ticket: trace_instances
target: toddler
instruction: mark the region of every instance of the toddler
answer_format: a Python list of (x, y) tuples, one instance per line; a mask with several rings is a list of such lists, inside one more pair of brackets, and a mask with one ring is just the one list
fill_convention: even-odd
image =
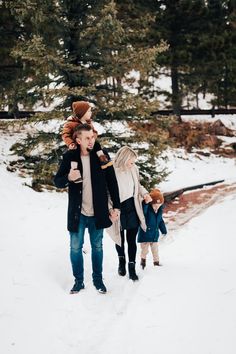
[[(66, 122), (63, 127), (62, 132), (62, 138), (65, 143), (70, 150), (76, 149), (77, 146), (75, 141), (73, 138), (74, 129), (81, 124), (89, 124), (93, 129), (95, 135), (97, 136), (97, 131), (95, 130), (91, 120), (92, 112), (91, 106), (89, 102), (85, 101), (77, 101), (72, 104), (73, 115), (68, 117)], [(96, 141), (94, 146), (94, 150), (95, 150), (99, 158), (101, 164), (101, 168), (104, 169), (112, 165), (112, 161), (107, 158), (104, 154), (102, 150), (101, 145)]]
[(146, 204), (143, 201), (143, 210), (147, 227), (146, 232), (140, 227), (138, 233), (138, 242), (141, 243), (141, 267), (144, 269), (146, 265), (146, 257), (148, 253), (150, 246), (153, 257), (153, 262), (154, 266), (160, 266), (159, 260), (158, 247), (159, 229), (163, 235), (167, 235), (167, 230), (164, 221), (162, 217), (162, 212), (163, 208), (164, 198), (162, 194), (159, 189), (153, 189), (150, 193), (152, 200), (150, 203)]

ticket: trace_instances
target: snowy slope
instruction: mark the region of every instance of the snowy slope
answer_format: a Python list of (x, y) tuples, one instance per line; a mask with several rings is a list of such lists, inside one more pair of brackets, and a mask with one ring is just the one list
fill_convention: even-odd
[(221, 204), (212, 207), (193, 220), (185, 227), (169, 237), (166, 242), (162, 242), (160, 250), (163, 268), (153, 269), (150, 258), (146, 271), (138, 270), (140, 281), (134, 284), (126, 278), (119, 278), (116, 271), (117, 261), (114, 248), (110, 239), (105, 234), (104, 243), (105, 258), (104, 265), (104, 278), (109, 291), (105, 296), (97, 294), (92, 285), (89, 246), (85, 257), (86, 279), (86, 289), (78, 295), (67, 295), (72, 283), (68, 253), (69, 241), (65, 228), (66, 216), (66, 195), (59, 193), (36, 193), (24, 186), (19, 178), (5, 171), (1, 166), (0, 195), (3, 207), (1, 211), (1, 229), (0, 262), (2, 289), (0, 296), (1, 309), (0, 316), (0, 324), (2, 353), (36, 353), (54, 354), (97, 353), (121, 353), (143, 353), (147, 347), (152, 353), (184, 354), (199, 353), (230, 354), (235, 352), (236, 344), (235, 336), (236, 320), (235, 298), (236, 282), (235, 236), (233, 231), (236, 203), (236, 196), (233, 195)]
[(160, 161), (161, 166), (166, 167), (170, 173), (167, 177), (165, 181), (161, 182), (159, 186), (163, 192), (169, 192), (181, 188), (219, 180), (224, 180), (229, 183), (236, 181), (236, 159), (217, 156), (213, 154), (209, 156), (203, 156), (196, 153), (186, 153), (185, 149), (180, 148), (178, 149), (169, 149), (164, 153), (168, 158), (167, 162), (163, 161)]
[[(182, 228), (168, 236), (160, 245), (161, 260), (164, 266), (157, 269), (153, 267), (149, 256), (147, 269), (143, 272), (138, 265), (139, 282), (135, 283), (117, 275), (117, 259), (113, 243), (105, 233), (104, 238), (104, 281), (108, 289), (107, 295), (101, 295), (96, 292), (91, 281), (90, 247), (86, 236), (85, 275), (86, 289), (76, 296), (67, 294), (73, 283), (69, 259), (69, 240), (66, 227), (67, 194), (52, 192), (37, 193), (23, 185), (24, 180), (6, 171), (4, 163), (8, 147), (15, 138), (4, 135), (0, 139), (0, 194), (1, 206), (0, 221), (1, 225), (0, 242), (0, 277), (2, 285), (0, 295), (0, 331), (1, 335), (0, 348), (1, 353), (30, 354), (111, 354), (142, 354), (146, 352), (168, 354), (234, 354), (236, 349), (235, 329), (236, 325), (235, 290), (236, 292), (235, 221), (236, 195), (232, 195), (219, 204), (211, 207)], [(176, 187), (175, 181), (185, 180), (185, 186), (197, 172), (183, 164), (176, 165), (171, 186)], [(224, 164), (219, 163), (227, 177), (231, 177), (235, 167), (226, 159)], [(210, 167), (204, 171), (210, 174)]]

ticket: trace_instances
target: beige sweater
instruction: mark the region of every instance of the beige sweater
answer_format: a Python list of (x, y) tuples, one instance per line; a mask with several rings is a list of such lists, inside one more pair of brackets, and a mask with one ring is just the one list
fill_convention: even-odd
[[(134, 198), (135, 207), (140, 223), (140, 225), (144, 231), (146, 231), (146, 227), (145, 218), (143, 212), (142, 203), (144, 195), (148, 193), (148, 191), (140, 184), (139, 177), (139, 173), (138, 169), (136, 165), (134, 165), (130, 170), (133, 178), (134, 184), (133, 196)], [(120, 220), (119, 220), (115, 222), (114, 221), (111, 227), (107, 229), (106, 230), (109, 235), (116, 244), (121, 245), (120, 226)], [(114, 167), (117, 178), (118, 183), (119, 191), (122, 191), (123, 186), (126, 186), (126, 183), (125, 174), (124, 174)]]

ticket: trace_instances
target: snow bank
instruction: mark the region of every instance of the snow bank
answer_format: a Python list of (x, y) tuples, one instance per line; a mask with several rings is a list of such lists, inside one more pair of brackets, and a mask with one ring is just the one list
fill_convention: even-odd
[(22, 180), (7, 171), (0, 165), (0, 197), (4, 204), (0, 217), (1, 226), (0, 257), (1, 280), (3, 285), (0, 295), (1, 310), (0, 315), (1, 346), (3, 353), (29, 354), (33, 353), (84, 354), (120, 354), (120, 349), (125, 354), (137, 353), (141, 354), (147, 349), (153, 352), (184, 354), (195, 354), (220, 353), (234, 354), (236, 317), (235, 302), (235, 272), (236, 267), (235, 250), (236, 244), (233, 227), (236, 204), (236, 196), (232, 196), (223, 203), (212, 207), (194, 219), (186, 226), (162, 242), (160, 248), (161, 261), (165, 265), (159, 269), (153, 268), (149, 254), (147, 269), (143, 271), (138, 267), (140, 281), (135, 283), (117, 275), (117, 258), (112, 241), (104, 234), (104, 280), (108, 290), (107, 296), (96, 293), (91, 281), (91, 272), (90, 247), (86, 236), (85, 275), (86, 290), (77, 295), (69, 295), (68, 292), (73, 283), (69, 259), (69, 240), (66, 228), (66, 194), (58, 193), (37, 193), (22, 185)]
[(236, 160), (217, 156), (212, 154), (209, 156), (204, 156), (194, 153), (186, 153), (184, 149), (169, 149), (166, 153), (168, 160), (168, 162), (162, 161), (162, 166), (167, 168), (171, 173), (165, 180), (158, 185), (165, 192), (169, 192), (181, 188), (199, 184), (223, 179), (230, 183), (236, 180)]
[[(234, 232), (236, 201), (236, 195), (232, 195), (219, 204), (211, 207), (176, 232), (172, 231), (160, 245), (160, 257), (164, 266), (153, 268), (150, 255), (144, 272), (137, 265), (140, 281), (135, 283), (117, 275), (117, 258), (114, 245), (105, 232), (104, 237), (104, 281), (108, 289), (107, 295), (101, 295), (96, 292), (91, 281), (91, 255), (87, 234), (85, 238), (85, 290), (76, 295), (68, 295), (73, 282), (69, 258), (69, 240), (66, 224), (67, 194), (52, 192), (37, 193), (22, 184), (26, 181), (6, 171), (4, 163), (8, 148), (17, 137), (2, 135), (0, 139), (0, 197), (2, 204), (0, 216), (1, 231), (0, 238), (0, 274), (2, 285), (0, 296), (0, 312), (1, 352), (20, 354), (95, 354), (141, 354), (148, 352), (167, 354), (223, 354), (234, 354), (236, 346), (235, 330), (236, 322), (235, 294), (236, 290), (236, 260), (235, 255), (236, 241)], [(182, 150), (175, 154), (171, 151), (172, 157), (170, 164), (174, 172), (162, 186), (164, 190), (224, 177), (231, 178), (235, 176), (235, 162), (231, 159), (223, 159), (213, 156), (199, 160), (194, 154), (185, 157)]]

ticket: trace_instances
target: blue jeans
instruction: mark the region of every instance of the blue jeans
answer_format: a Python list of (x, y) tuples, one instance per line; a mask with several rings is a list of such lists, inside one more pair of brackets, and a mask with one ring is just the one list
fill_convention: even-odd
[(94, 281), (102, 279), (102, 273), (103, 251), (103, 247), (102, 243), (103, 235), (103, 229), (97, 230), (95, 224), (95, 218), (92, 216), (85, 216), (81, 214), (79, 223), (78, 232), (70, 232), (70, 256), (72, 267), (74, 277), (79, 281), (83, 282), (84, 277), (83, 254), (82, 250), (84, 241), (84, 235), (86, 227), (89, 233), (92, 252), (91, 259), (92, 257), (92, 271), (93, 269), (92, 277)]

